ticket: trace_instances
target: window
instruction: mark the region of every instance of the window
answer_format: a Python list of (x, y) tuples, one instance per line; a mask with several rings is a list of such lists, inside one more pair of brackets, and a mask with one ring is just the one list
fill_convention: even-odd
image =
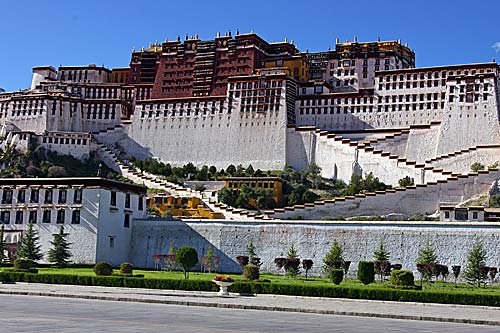
[(71, 223), (74, 224), (80, 224), (80, 210), (73, 210), (72, 212), (72, 216)]
[(476, 220), (477, 218), (478, 220), (478, 213), (477, 212), (473, 212), (472, 216), (473, 214), (473, 217), (472, 218)]
[(49, 210), (44, 210), (43, 213), (42, 222), (45, 223), (50, 223), (51, 221), (51, 211)]
[(17, 199), (18, 203), (25, 203), (25, 194), (26, 194), (25, 190), (18, 190), (18, 194)]
[(127, 193), (125, 196), (125, 208), (130, 208), (130, 194)]
[(2, 196), (2, 204), (12, 204), (12, 190), (4, 190)]
[(16, 224), (22, 224), (23, 222), (23, 211), (16, 211), (15, 225)]
[(62, 189), (64, 190), (59, 190), (59, 194), (58, 201), (59, 204), (64, 204), (66, 203), (67, 191), (68, 190)]
[(449, 212), (445, 212), (445, 218), (449, 218), (450, 217), (450, 213)]
[(115, 237), (111, 237), (110, 235), (109, 240), (109, 246), (110, 248), (114, 248), (114, 245)]
[(30, 222), (34, 224), (38, 223), (37, 222), (37, 211), (30, 211), (29, 213), (29, 217), (28, 222)]
[(11, 223), (10, 222), (10, 211), (2, 211), (0, 214), (0, 223), (7, 224)]
[(45, 190), (45, 196), (44, 203), (46, 204), (50, 204), (52, 203), (53, 191), (51, 190)]
[(56, 223), (59, 224), (64, 224), (65, 218), (65, 210), (63, 209), (61, 209), (57, 211), (57, 216)]
[(81, 204), (82, 202), (82, 190), (80, 189), (76, 189), (74, 192), (74, 201), (73, 199), (74, 204)]
[(124, 228), (129, 228), (130, 226), (130, 216), (129, 214), (125, 214), (124, 217)]
[(143, 196), (139, 196), (138, 201), (138, 210), (142, 211), (143, 209), (143, 200), (144, 200)]
[(115, 191), (111, 191), (110, 205), (112, 206), (116, 206), (116, 193)]

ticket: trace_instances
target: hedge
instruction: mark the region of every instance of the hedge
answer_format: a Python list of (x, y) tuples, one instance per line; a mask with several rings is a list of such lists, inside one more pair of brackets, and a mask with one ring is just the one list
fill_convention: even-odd
[[(495, 294), (434, 291), (424, 291), (387, 288), (380, 288), (374, 289), (359, 287), (327, 286), (315, 286), (238, 281), (229, 288), (229, 292), (244, 294), (275, 294), (297, 296), (303, 296), (337, 298), (362, 299), (390, 301), (432, 303), (455, 304), (491, 306), (500, 307), (500, 296)], [(86, 276), (63, 274), (35, 274), (12, 271), (8, 272), (0, 272), (0, 282), (24, 282), (54, 284), (121, 287), (202, 291), (217, 291), (218, 287), (212, 281), (175, 279), (156, 279), (110, 276)]]

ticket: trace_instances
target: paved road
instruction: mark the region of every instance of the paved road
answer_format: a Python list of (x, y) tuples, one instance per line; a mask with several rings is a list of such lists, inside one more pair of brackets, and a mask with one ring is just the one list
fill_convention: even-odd
[(210, 308), (185, 306), (74, 299), (33, 296), (0, 295), (0, 332), (124, 332), (276, 332), (412, 332), (500, 332), (500, 327), (436, 322), (410, 321), (391, 319), (369, 318), (313, 314), (273, 312), (254, 310), (245, 310)]

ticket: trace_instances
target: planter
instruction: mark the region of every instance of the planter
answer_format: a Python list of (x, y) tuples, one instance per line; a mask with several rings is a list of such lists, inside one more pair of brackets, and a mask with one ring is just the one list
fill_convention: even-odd
[(220, 287), (220, 289), (218, 293), (216, 294), (219, 296), (229, 296), (228, 287), (229, 287), (235, 283), (233, 282), (219, 281), (213, 280), (214, 283)]

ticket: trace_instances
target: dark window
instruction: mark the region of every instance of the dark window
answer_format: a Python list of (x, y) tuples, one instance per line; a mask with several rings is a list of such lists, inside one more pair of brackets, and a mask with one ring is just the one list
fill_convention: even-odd
[(9, 224), (10, 222), (10, 212), (8, 211), (2, 211), (0, 214), (0, 222), (4, 224)]
[(12, 190), (5, 190), (3, 191), (2, 200), (2, 204), (12, 204)]
[(26, 191), (24, 190), (18, 190), (18, 194), (17, 199), (18, 203), (25, 203), (25, 197)]
[(468, 214), (466, 209), (456, 209), (455, 212), (455, 220), (460, 221), (467, 221), (468, 218)]
[(126, 194), (125, 199), (125, 208), (130, 208), (130, 194)]
[(51, 211), (49, 210), (44, 210), (43, 213), (42, 222), (45, 223), (50, 223), (51, 221)]
[(450, 217), (450, 213), (449, 212), (445, 212), (445, 218), (449, 218)]
[(112, 191), (111, 190), (111, 194), (110, 205), (112, 206), (116, 206), (116, 192)]
[(44, 203), (47, 204), (51, 204), (52, 202), (53, 195), (53, 191), (51, 190), (45, 190), (45, 196)]
[(109, 237), (109, 246), (110, 248), (114, 248), (114, 242), (115, 238), (113, 237)]
[(17, 211), (16, 214), (15, 224), (22, 224), (23, 222), (23, 211)]
[(477, 212), (473, 212), (473, 219), (478, 219), (478, 213)]
[(64, 224), (65, 220), (65, 210), (63, 209), (61, 209), (57, 211), (57, 216), (56, 223), (59, 224)]
[(138, 199), (138, 210), (142, 211), (143, 209), (143, 200), (144, 200), (143, 196), (139, 196)]
[(82, 190), (80, 189), (76, 189), (74, 192), (74, 204), (81, 204), (82, 202)]
[(72, 213), (72, 218), (71, 223), (74, 224), (80, 224), (80, 210), (73, 210)]
[(129, 228), (130, 226), (130, 216), (129, 214), (125, 214), (124, 217), (124, 228)]
[(58, 201), (59, 204), (64, 204), (66, 203), (67, 191), (67, 190), (62, 189), (64, 190), (59, 190), (59, 194)]
[(38, 223), (37, 222), (37, 211), (30, 211), (29, 214), (29, 218), (28, 222), (32, 222), (34, 224)]

